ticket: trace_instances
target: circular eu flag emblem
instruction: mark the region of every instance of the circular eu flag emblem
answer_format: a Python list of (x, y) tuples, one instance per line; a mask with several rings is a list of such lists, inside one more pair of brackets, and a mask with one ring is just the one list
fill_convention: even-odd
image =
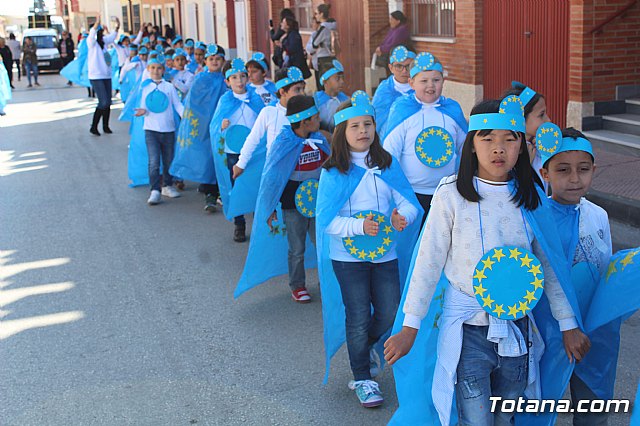
[(392, 226), (390, 217), (373, 210), (359, 212), (351, 216), (359, 219), (363, 219), (372, 216), (372, 220), (379, 222), (379, 230), (377, 236), (361, 235), (342, 238), (343, 245), (349, 254), (360, 261), (374, 261), (384, 256), (392, 247), (395, 241), (396, 230)]
[(147, 95), (146, 99), (145, 104), (148, 110), (154, 113), (162, 113), (168, 108), (169, 104), (169, 99), (167, 95), (161, 91), (156, 89)]
[(239, 154), (251, 130), (247, 127), (242, 125), (232, 125), (226, 129), (224, 137), (226, 145), (230, 150)]
[(437, 126), (432, 126), (422, 130), (419, 134), (415, 142), (415, 152), (418, 159), (425, 165), (431, 168), (438, 168), (443, 167), (449, 163), (453, 157), (455, 150), (454, 142), (450, 133), (444, 128)]
[(318, 186), (319, 186), (319, 181), (315, 179), (309, 179), (302, 182), (296, 190), (295, 197), (296, 208), (304, 217), (311, 218), (315, 217)]
[(541, 297), (544, 286), (544, 275), (540, 261), (534, 254), (523, 248), (512, 246), (502, 246), (490, 250), (480, 259), (475, 268), (473, 278), (473, 287), (476, 300), (485, 311), (494, 317), (505, 320), (516, 320), (522, 318), (535, 307)]

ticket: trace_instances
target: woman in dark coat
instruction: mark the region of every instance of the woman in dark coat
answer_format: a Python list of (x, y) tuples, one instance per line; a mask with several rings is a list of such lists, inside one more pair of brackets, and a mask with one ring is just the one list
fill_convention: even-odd
[(304, 78), (306, 79), (310, 77), (311, 73), (308, 66), (304, 49), (298, 27), (298, 22), (294, 19), (290, 17), (285, 17), (282, 21), (281, 28), (286, 34), (280, 39), (281, 45), (286, 55), (284, 65), (286, 67), (296, 66), (301, 70)]

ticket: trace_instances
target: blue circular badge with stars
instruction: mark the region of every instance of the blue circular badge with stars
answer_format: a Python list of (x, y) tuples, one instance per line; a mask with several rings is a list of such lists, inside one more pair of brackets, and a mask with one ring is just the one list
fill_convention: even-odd
[(302, 182), (297, 189), (295, 193), (295, 201), (297, 210), (305, 217), (314, 219), (316, 212), (317, 190), (318, 192), (319, 181), (315, 179), (309, 179)]
[(489, 314), (497, 318), (505, 320), (516, 320), (522, 318), (535, 307), (541, 297), (544, 286), (544, 275), (540, 261), (534, 254), (523, 248), (512, 246), (500, 246), (489, 251), (480, 259), (475, 268), (473, 278), (473, 288), (476, 299), (482, 308)]
[(438, 126), (432, 126), (424, 129), (419, 133), (415, 143), (415, 152), (418, 159), (426, 166), (432, 168), (437, 168), (444, 167), (452, 160), (455, 150), (453, 138), (447, 130)]
[(373, 220), (379, 223), (379, 228), (378, 233), (375, 237), (367, 235), (359, 235), (352, 237), (346, 237), (342, 238), (343, 245), (349, 254), (358, 260), (371, 262), (381, 258), (390, 250), (395, 242), (396, 231), (392, 226), (390, 217), (374, 210), (360, 212), (351, 216), (359, 219), (363, 219), (369, 216), (373, 216)]
[(251, 130), (247, 127), (242, 125), (232, 125), (226, 129), (224, 137), (225, 143), (228, 148), (232, 151), (239, 154)]
[(161, 91), (156, 89), (150, 93), (146, 96), (145, 104), (148, 110), (154, 113), (162, 113), (168, 108), (169, 104), (169, 99), (167, 95)]

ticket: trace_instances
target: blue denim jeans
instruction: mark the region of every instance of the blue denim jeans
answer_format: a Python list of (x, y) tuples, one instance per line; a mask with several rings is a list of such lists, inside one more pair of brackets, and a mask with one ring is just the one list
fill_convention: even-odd
[[(233, 166), (238, 162), (240, 154), (236, 154), (226, 153), (227, 161), (227, 166), (230, 172), (230, 176), (232, 185), (236, 182), (233, 178)], [(236, 226), (241, 225), (245, 225), (246, 223), (245, 216), (241, 215), (234, 217), (234, 223)]]
[(31, 73), (33, 72), (34, 79), (36, 84), (38, 81), (38, 67), (37, 63), (33, 63), (29, 61), (25, 61), (24, 65), (28, 81), (28, 84), (31, 85)]
[(286, 232), (288, 243), (288, 257), (289, 285), (292, 291), (306, 287), (306, 277), (304, 265), (304, 256), (306, 248), (306, 237), (308, 233), (312, 241), (315, 245), (315, 218), (308, 218), (304, 216), (295, 209), (282, 209), (284, 223), (286, 227)]
[(174, 155), (175, 132), (158, 132), (149, 130), (145, 130), (145, 140), (147, 148), (149, 160), (149, 179), (151, 190), (161, 190), (160, 169), (160, 162), (162, 158), (163, 169), (162, 178), (162, 186), (171, 186), (173, 182), (169, 171)]
[[(397, 259), (381, 263), (332, 261), (334, 271), (340, 286), (343, 301), (345, 306), (346, 322), (346, 339), (351, 369), (355, 380), (371, 380), (369, 353), (371, 346), (389, 331), (393, 324), (400, 300), (400, 289), (398, 263)], [(371, 309), (373, 305), (373, 315)]]
[(97, 109), (109, 109), (111, 104), (112, 86), (112, 79), (91, 79), (90, 82), (92, 86), (98, 99)]
[[(498, 354), (498, 344), (487, 340), (488, 326), (477, 326), (464, 324), (462, 350), (457, 370), (457, 383), (455, 387), (458, 413), (459, 417), (459, 425), (488, 426), (494, 425), (498, 426), (514, 424), (514, 413), (502, 413), (498, 404), (495, 413), (490, 412), (491, 405), (490, 396), (498, 396), (504, 399), (516, 399), (523, 394), (527, 384), (528, 374), (528, 354), (517, 357), (503, 357)], [(528, 341), (528, 317), (515, 321), (526, 341)]]
[[(591, 400), (600, 399), (575, 373), (571, 376), (570, 383), (570, 391), (572, 403), (577, 409), (578, 400)], [(600, 413), (580, 413), (576, 410), (573, 414), (573, 426), (606, 426), (608, 423), (608, 413), (604, 412)]]

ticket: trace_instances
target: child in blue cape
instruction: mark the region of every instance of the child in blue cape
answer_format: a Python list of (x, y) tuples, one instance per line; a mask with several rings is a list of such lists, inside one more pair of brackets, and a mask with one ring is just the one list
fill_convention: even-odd
[[(537, 149), (542, 161), (541, 175), (551, 188), (552, 194), (550, 201), (554, 218), (558, 225), (559, 237), (567, 260), (573, 268), (572, 276), (580, 307), (582, 317), (586, 318), (596, 288), (607, 269), (612, 252), (610, 227), (606, 210), (583, 198), (590, 188), (596, 167), (594, 151), (588, 139), (580, 132), (572, 128), (562, 130), (558, 148), (554, 149), (557, 138), (553, 134), (561, 130), (552, 123), (538, 127)], [(582, 361), (576, 365), (570, 380), (571, 397), (574, 404), (581, 400), (612, 399), (619, 345), (621, 319), (588, 334), (588, 338), (594, 343), (592, 349)], [(602, 425), (607, 423), (607, 413), (582, 413), (575, 411), (574, 424)]]
[[(391, 422), (398, 424), (448, 424), (455, 422), (456, 414), (460, 423), (477, 425), (512, 424), (514, 413), (502, 411), (500, 402), (492, 413), (490, 397), (540, 399), (540, 359), (546, 343), (542, 341), (531, 310), (542, 296), (543, 287), (564, 343), (565, 358), (581, 360), (589, 349), (589, 340), (581, 330), (576, 298), (570, 283), (570, 275), (566, 262), (558, 256), (557, 233), (544, 199), (538, 189), (530, 164), (524, 136), (525, 124), (520, 100), (513, 96), (500, 101), (484, 101), (474, 107), (471, 113), (468, 135), (463, 145), (459, 173), (444, 179), (435, 193), (419, 245), (415, 249), (413, 265), (405, 290), (403, 308), (398, 314), (393, 335), (385, 344), (385, 359), (394, 367), (400, 407)], [(522, 302), (512, 305), (511, 296)], [(503, 279), (504, 273), (516, 278)]]
[[(423, 212), (410, 186), (395, 159), (382, 148), (376, 129), (373, 108), (366, 93), (357, 90), (349, 101), (343, 103), (336, 112), (331, 156), (323, 166), (318, 195), (318, 225), (317, 232), (320, 279), (323, 299), (324, 329), (346, 330), (346, 341), (354, 380), (349, 383), (349, 388), (355, 391), (361, 405), (368, 408), (381, 405), (384, 401), (378, 383), (372, 379), (371, 360), (379, 359), (373, 345), (390, 332), (400, 300), (400, 273), (395, 233), (404, 232)], [(331, 344), (325, 332), (326, 352), (332, 352)], [(413, 241), (417, 238), (417, 227), (412, 227)]]
[[(149, 178), (151, 189), (150, 197), (147, 201), (149, 205), (157, 205), (161, 200), (161, 195), (171, 198), (180, 197), (180, 193), (172, 186), (172, 177), (169, 173), (169, 169), (173, 160), (176, 124), (174, 118), (174, 112), (182, 117), (184, 108), (179, 99), (174, 87), (163, 79), (164, 66), (160, 60), (153, 59), (149, 61), (148, 68), (150, 79), (143, 82), (139, 107), (135, 111), (135, 117), (144, 117), (144, 127), (145, 139), (149, 160)], [(162, 179), (159, 171), (161, 158), (163, 168)]]
[(187, 62), (186, 53), (181, 49), (177, 49), (173, 56), (173, 67), (175, 71), (172, 77), (171, 82), (177, 90), (181, 99), (185, 99), (193, 84), (194, 78), (194, 74), (184, 68)]
[(246, 64), (246, 68), (248, 73), (250, 83), (249, 86), (254, 88), (256, 92), (263, 100), (265, 106), (269, 105), (278, 98), (276, 97), (277, 90), (276, 85), (272, 81), (265, 79), (269, 70), (265, 55), (261, 52), (255, 52)]
[(190, 72), (195, 75), (204, 70), (204, 65), (205, 55), (207, 48), (206, 44), (202, 42), (198, 41), (195, 45), (193, 56), (193, 60), (187, 64), (186, 69)]
[(543, 186), (546, 193), (548, 189), (548, 183), (541, 176), (542, 161), (540, 153), (536, 150), (536, 142), (535, 137), (537, 129), (543, 124), (551, 121), (548, 115), (545, 96), (531, 88), (514, 80), (511, 89), (504, 92), (503, 97), (511, 95), (515, 95), (520, 97), (524, 106), (524, 115), (526, 122), (526, 130), (525, 134), (531, 163), (534, 170), (542, 180)]
[(385, 129), (391, 106), (396, 99), (408, 93), (412, 90), (409, 81), (413, 60), (416, 56), (415, 52), (410, 51), (404, 46), (397, 46), (392, 52), (390, 58), (388, 67), (392, 74), (386, 79), (382, 81), (376, 89), (372, 102), (376, 113), (376, 125), (378, 130), (378, 134), (383, 136), (387, 133)]
[(227, 84), (231, 90), (226, 92), (220, 99), (219, 103), (210, 125), (211, 142), (216, 174), (225, 215), (229, 219), (233, 218), (235, 228), (233, 237), (235, 242), (246, 242), (246, 222), (243, 214), (230, 216), (230, 212), (234, 209), (232, 203), (239, 203), (238, 198), (246, 198), (247, 208), (251, 212), (255, 205), (259, 183), (259, 179), (255, 179), (251, 184), (242, 186), (238, 191), (232, 192), (235, 181), (232, 177), (233, 166), (237, 163), (242, 145), (254, 124), (258, 115), (264, 106), (262, 101), (253, 88), (247, 87), (248, 77), (244, 62), (239, 57), (224, 65), (223, 71)]
[[(276, 275), (282, 274), (288, 269), (291, 295), (294, 301), (300, 303), (309, 303), (312, 299), (306, 287), (305, 260), (305, 252), (314, 255), (310, 245), (315, 243), (315, 195), (322, 165), (328, 156), (330, 149), (326, 140), (319, 132), (319, 113), (312, 97), (300, 95), (291, 98), (287, 103), (287, 119), (291, 125), (284, 127), (274, 142), (265, 162), (257, 202), (249, 250), (243, 273), (235, 293), (236, 297), (243, 292)], [(282, 237), (282, 233), (286, 234), (286, 242)], [(281, 209), (281, 215), (276, 211)]]
[(205, 211), (212, 213), (216, 211), (216, 204), (219, 193), (211, 148), (209, 126), (220, 97), (226, 92), (227, 88), (221, 71), (224, 64), (225, 50), (221, 47), (213, 43), (207, 47), (205, 57), (206, 70), (196, 75), (192, 86), (184, 102), (185, 108), (184, 118), (181, 122), (178, 131), (176, 145), (176, 153), (171, 170), (171, 174), (180, 180), (191, 180), (199, 183), (198, 191), (205, 195)]
[(190, 38), (186, 38), (184, 46), (184, 49), (187, 54), (187, 58), (189, 63), (195, 60), (194, 54), (194, 50), (195, 44), (194, 40)]
[(397, 158), (404, 172), (412, 186), (425, 212), (424, 223), (434, 191), (442, 178), (454, 174), (457, 170), (460, 154), (467, 131), (467, 124), (459, 104), (455, 101), (442, 96), (444, 82), (443, 65), (431, 53), (420, 53), (416, 57), (410, 72), (410, 84), (414, 92), (403, 96), (395, 101), (392, 105), (387, 124), (387, 134), (384, 140), (384, 148)]
[(350, 98), (342, 92), (345, 84), (344, 75), (344, 67), (339, 61), (333, 60), (329, 69), (321, 69), (322, 74), (319, 81), (323, 89), (314, 93), (314, 98), (320, 112), (321, 129), (331, 134), (334, 128), (334, 115), (339, 105)]

